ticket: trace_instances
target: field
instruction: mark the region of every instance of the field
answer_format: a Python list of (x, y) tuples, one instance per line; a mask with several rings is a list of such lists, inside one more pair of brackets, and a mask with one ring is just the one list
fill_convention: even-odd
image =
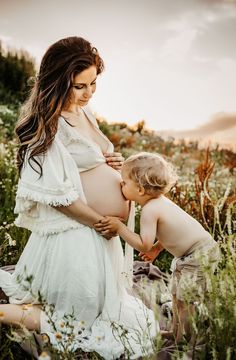
[[(171, 191), (170, 198), (202, 224), (220, 245), (222, 253), (222, 259), (216, 274), (209, 274), (210, 290), (208, 296), (202, 297), (201, 310), (197, 318), (193, 319), (197, 336), (207, 335), (207, 344), (203, 358), (210, 359), (236, 359), (236, 307), (235, 303), (236, 293), (236, 239), (235, 235), (236, 221), (236, 194), (235, 190), (236, 180), (236, 154), (226, 149), (213, 148), (201, 149), (196, 141), (186, 144), (184, 140), (177, 143), (171, 138), (165, 141), (155, 133), (145, 128), (145, 123), (141, 122), (132, 127), (124, 123), (109, 124), (103, 119), (98, 117), (100, 127), (113, 143), (116, 150), (121, 152), (126, 157), (133, 153), (141, 151), (157, 152), (164, 155), (173, 162), (178, 171), (179, 179), (178, 183)], [(29, 231), (14, 226), (14, 202), (18, 177), (16, 166), (16, 158), (17, 142), (14, 135), (14, 126), (18, 115), (17, 108), (11, 109), (6, 106), (0, 106), (0, 113), (0, 256), (0, 266), (16, 264), (29, 236)], [(10, 331), (2, 327), (0, 331), (0, 359), (28, 359), (16, 342), (9, 339), (5, 333)], [(163, 252), (155, 262), (162, 271), (168, 272), (171, 261), (171, 256)], [(136, 207), (136, 232), (139, 231), (138, 219), (140, 208)], [(67, 355), (60, 359), (74, 359), (72, 355)], [(182, 354), (176, 356), (180, 359)], [(94, 354), (92, 358), (98, 358)]]

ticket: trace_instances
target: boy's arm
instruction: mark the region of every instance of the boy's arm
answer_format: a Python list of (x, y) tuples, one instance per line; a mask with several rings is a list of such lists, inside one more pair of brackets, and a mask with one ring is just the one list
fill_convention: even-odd
[(153, 262), (162, 250), (164, 250), (164, 248), (160, 242), (159, 243), (159, 239), (153, 246), (151, 250), (146, 252), (140, 252), (139, 255), (144, 261)]
[(107, 217), (99, 223), (94, 225), (94, 228), (99, 231), (104, 235), (108, 232), (117, 231), (120, 236), (131, 246), (137, 250), (144, 252), (149, 251), (152, 247), (156, 237), (157, 218), (151, 213), (147, 213), (147, 215), (145, 211), (142, 211), (140, 221), (140, 235), (136, 234), (129, 230), (126, 225), (121, 222), (120, 220), (115, 217)]

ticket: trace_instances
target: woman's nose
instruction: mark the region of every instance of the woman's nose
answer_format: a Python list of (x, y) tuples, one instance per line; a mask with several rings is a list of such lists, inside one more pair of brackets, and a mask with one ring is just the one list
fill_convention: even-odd
[(91, 86), (87, 86), (84, 94), (85, 97), (90, 98), (91, 97), (93, 92), (92, 91), (92, 87)]

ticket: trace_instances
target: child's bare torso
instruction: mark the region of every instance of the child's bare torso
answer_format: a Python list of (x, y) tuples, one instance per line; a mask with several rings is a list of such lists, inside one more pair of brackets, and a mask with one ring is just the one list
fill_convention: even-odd
[(157, 238), (163, 247), (175, 257), (180, 257), (188, 253), (191, 248), (198, 243), (205, 241), (204, 242), (214, 241), (210, 234), (202, 227), (202, 225), (169, 199), (162, 195), (159, 198), (150, 200), (142, 209), (147, 213), (147, 211), (152, 213), (156, 219), (157, 223)]

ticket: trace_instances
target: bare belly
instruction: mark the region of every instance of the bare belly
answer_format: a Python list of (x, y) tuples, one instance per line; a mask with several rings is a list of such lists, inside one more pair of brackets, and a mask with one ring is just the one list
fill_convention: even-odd
[(102, 215), (106, 215), (117, 216), (127, 220), (129, 209), (129, 202), (123, 197), (120, 184), (121, 182), (121, 177), (120, 173), (104, 163), (90, 170), (86, 171), (80, 173), (83, 189), (89, 206), (90, 206), (95, 210)]

